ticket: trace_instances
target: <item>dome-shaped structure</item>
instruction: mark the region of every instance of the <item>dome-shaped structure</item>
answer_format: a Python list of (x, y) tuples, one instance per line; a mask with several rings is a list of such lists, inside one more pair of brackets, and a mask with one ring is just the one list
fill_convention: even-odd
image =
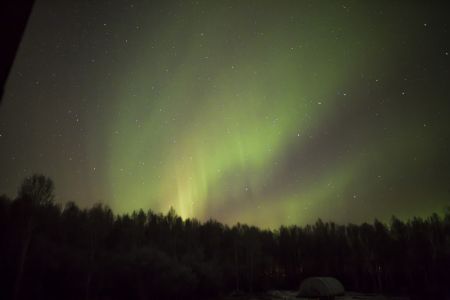
[(306, 279), (301, 283), (298, 296), (303, 297), (310, 297), (331, 298), (335, 296), (340, 296), (345, 294), (345, 290), (342, 284), (336, 278), (330, 277), (311, 277)]

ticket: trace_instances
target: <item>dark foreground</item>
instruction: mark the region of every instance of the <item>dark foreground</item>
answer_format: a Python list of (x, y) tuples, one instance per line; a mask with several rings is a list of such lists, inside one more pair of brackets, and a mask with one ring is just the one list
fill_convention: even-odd
[(338, 278), (347, 290), (389, 295), (417, 295), (416, 299), (444, 299), (450, 295), (450, 211), (440, 216), (435, 214), (425, 219), (415, 218), (405, 222), (394, 217), (388, 225), (376, 220), (372, 223), (340, 225), (319, 220), (314, 225), (281, 227), (275, 231), (262, 230), (256, 227), (238, 224), (231, 227), (212, 220), (202, 223), (193, 219), (183, 220), (172, 210), (166, 215), (140, 211), (124, 215), (116, 215), (107, 207), (97, 205), (89, 209), (80, 209), (73, 202), (61, 207), (53, 202), (53, 185), (50, 179), (37, 175), (24, 180), (16, 199), (0, 198), (0, 299), (209, 299), (229, 294), (236, 289), (253, 294), (275, 289), (283, 290), (296, 289), (304, 278), (312, 276), (332, 276)]
[[(264, 293), (248, 296), (250, 295), (230, 296), (222, 298), (220, 300), (305, 300), (309, 298), (301, 298), (297, 297), (297, 291), (283, 290), (273, 290)], [(410, 297), (387, 296), (374, 294), (367, 294), (351, 292), (347, 292), (345, 296), (339, 296), (335, 297), (335, 300), (410, 300)], [(422, 299), (428, 299), (427, 297)]]

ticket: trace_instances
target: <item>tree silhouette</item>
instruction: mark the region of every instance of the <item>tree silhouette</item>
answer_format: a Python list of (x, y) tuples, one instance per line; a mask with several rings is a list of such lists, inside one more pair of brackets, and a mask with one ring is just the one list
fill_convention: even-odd
[(34, 175), (24, 180), (18, 191), (18, 196), (12, 200), (5, 196), (0, 196), (0, 272), (0, 299), (60, 298), (73, 299), (208, 299), (235, 291), (256, 293), (270, 289), (297, 289), (301, 280), (311, 276), (334, 276), (341, 280), (348, 290), (407, 295), (421, 299), (440, 299), (450, 296), (450, 274), (450, 208), (440, 215), (434, 214), (427, 218), (415, 218), (405, 221), (393, 217), (388, 225), (376, 220), (372, 223), (339, 225), (319, 219), (315, 224), (304, 226), (282, 226), (276, 230), (264, 230), (243, 224), (230, 226), (211, 220), (202, 223), (194, 219), (183, 220), (172, 208), (166, 215), (139, 210), (130, 214), (115, 215), (107, 206), (97, 204), (90, 208), (81, 209), (74, 203), (68, 203), (61, 209), (54, 201), (52, 180), (42, 175)]
[(54, 185), (51, 179), (40, 174), (36, 174), (25, 179), (19, 189), (17, 202), (22, 208), (23, 213), (22, 218), (21, 230), (22, 242), (18, 264), (14, 294), (14, 299), (19, 298), (20, 289), (25, 263), (34, 229), (37, 215), (39, 212), (39, 208), (46, 206), (51, 204), (54, 198), (53, 192), (54, 190)]

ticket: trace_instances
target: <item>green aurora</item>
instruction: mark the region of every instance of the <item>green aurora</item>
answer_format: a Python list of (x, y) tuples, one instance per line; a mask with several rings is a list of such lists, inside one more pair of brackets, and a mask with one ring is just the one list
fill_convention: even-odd
[[(54, 170), (43, 165), (37, 169), (54, 177), (61, 201), (68, 200), (75, 189), (80, 199), (97, 198), (77, 202), (87, 205), (100, 199), (121, 213), (143, 208), (165, 213), (172, 206), (183, 217), (204, 219), (213, 218), (229, 224), (238, 222), (270, 227), (291, 223), (303, 224), (313, 222), (319, 217), (340, 222), (363, 222), (378, 218), (386, 220), (393, 214), (403, 218), (442, 211), (449, 199), (448, 130), (445, 112), (448, 108), (449, 87), (445, 84), (450, 59), (444, 44), (443, 15), (425, 4), (383, 3), (308, 1), (176, 1), (158, 5), (138, 1), (126, 7), (109, 7), (103, 14), (99, 8), (91, 11), (94, 31), (86, 40), (96, 49), (81, 50), (88, 77), (73, 95), (98, 100), (80, 103), (72, 96), (70, 101), (80, 112), (85, 132), (80, 138), (83, 150), (80, 173), (70, 175), (66, 160), (61, 159), (62, 169)], [(30, 22), (40, 23), (45, 11), (45, 4), (39, 4)], [(20, 55), (34, 52), (33, 43), (25, 39)], [(1, 186), (6, 190), (24, 174), (19, 174)], [(51, 99), (61, 96), (48, 85), (45, 89)], [(93, 9), (82, 1), (78, 10)], [(6, 132), (10, 123), (4, 121), (1, 128)], [(14, 77), (10, 81), (11, 90), (18, 79)], [(97, 57), (93, 68), (89, 56)], [(98, 58), (101, 53), (109, 53), (106, 58)]]

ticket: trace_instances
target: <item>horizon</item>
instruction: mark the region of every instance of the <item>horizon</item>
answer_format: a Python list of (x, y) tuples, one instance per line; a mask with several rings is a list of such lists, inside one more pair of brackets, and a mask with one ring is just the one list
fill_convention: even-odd
[[(191, 221), (195, 221), (202, 225), (211, 221), (219, 224), (228, 228), (232, 228), (236, 226), (244, 226), (255, 227), (261, 230), (275, 232), (284, 227), (288, 228), (293, 227), (303, 228), (309, 226), (313, 226), (319, 222), (330, 224), (334, 224), (337, 226), (344, 226), (355, 225), (359, 226), (363, 224), (367, 224), (372, 225), (376, 222), (380, 222), (389, 229), (393, 220), (399, 220), (403, 223), (408, 224), (415, 220), (427, 221), (435, 215), (442, 219), (450, 210), (450, 205), (445, 206), (442, 210), (433, 212), (427, 215), (421, 216), (411, 216), (405, 219), (395, 215), (392, 215), (386, 219), (373, 218), (375, 219), (358, 222), (352, 222), (340, 223), (336, 222), (332, 219), (322, 219), (319, 215), (314, 222), (305, 223), (295, 222), (293, 219), (292, 223), (283, 223), (272, 226), (268, 225), (264, 226), (255, 224), (239, 222), (231, 223), (226, 223), (214, 218), (201, 219), (194, 217), (184, 217), (178, 214), (178, 213), (174, 207), (170, 207), (168, 211), (155, 211), (150, 208), (146, 210), (142, 208), (127, 212), (117, 212), (106, 203), (102, 202), (95, 202), (90, 205), (92, 206), (81, 207), (74, 201), (61, 202), (57, 200), (57, 195), (53, 195), (56, 200), (52, 200), (52, 203), (58, 207), (62, 213), (73, 204), (81, 211), (87, 212), (94, 208), (99, 206), (105, 209), (109, 209), (113, 215), (114, 219), (122, 218), (126, 216), (131, 217), (136, 214), (143, 213), (147, 216), (151, 214), (162, 217), (166, 217), (170, 214), (174, 214), (175, 217), (181, 218), (182, 222)], [(10, 197), (10, 196), (0, 192), (0, 196), (10, 201), (15, 201), (20, 200), (20, 196)], [(39, 175), (46, 176), (42, 174), (35, 174), (24, 179), (25, 180), (35, 175)]]

